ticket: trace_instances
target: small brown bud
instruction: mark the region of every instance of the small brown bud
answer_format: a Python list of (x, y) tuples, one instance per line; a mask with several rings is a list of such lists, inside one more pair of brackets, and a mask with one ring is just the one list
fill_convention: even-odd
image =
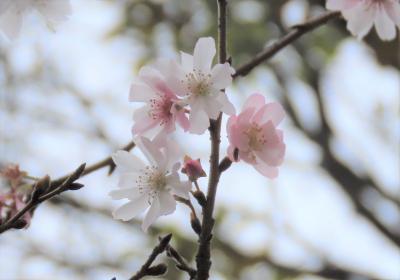
[(203, 207), (206, 205), (207, 201), (207, 200), (203, 192), (201, 191), (194, 191), (193, 194), (194, 198), (198, 201), (199, 205)]
[(192, 213), (191, 212), (191, 217), (190, 221), (192, 229), (194, 230), (196, 234), (200, 235), (202, 230), (202, 227), (200, 222), (198, 218)]
[(159, 276), (165, 274), (167, 271), (167, 265), (163, 263), (150, 267), (146, 270), (146, 274), (150, 276)]
[(78, 190), (82, 188), (83, 186), (84, 188), (84, 185), (80, 183), (73, 183), (69, 185), (68, 188), (70, 190)]
[(22, 219), (18, 219), (20, 220), (15, 221), (12, 226), (12, 228), (17, 229), (21, 229), (26, 227), (28, 223), (28, 222)]
[(37, 201), (41, 195), (45, 194), (48, 190), (50, 187), (50, 177), (47, 175), (38, 181), (36, 183), (33, 188), (33, 191), (31, 196), (31, 200), (33, 201)]

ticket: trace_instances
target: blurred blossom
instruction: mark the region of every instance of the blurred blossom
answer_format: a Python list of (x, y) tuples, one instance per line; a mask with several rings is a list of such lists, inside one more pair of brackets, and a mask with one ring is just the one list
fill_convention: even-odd
[(0, 28), (6, 36), (12, 39), (16, 38), (18, 35), (25, 17), (33, 11), (37, 11), (43, 16), (50, 28), (54, 28), (54, 26), (62, 21), (66, 20), (67, 16), (71, 13), (71, 8), (69, 0), (1, 0), (0, 5)]
[(383, 40), (393, 40), (396, 35), (396, 25), (400, 28), (400, 4), (398, 0), (327, 0), (327, 9), (341, 11), (343, 16), (347, 21), (347, 27), (351, 33), (360, 39), (364, 37), (374, 25), (379, 37)]

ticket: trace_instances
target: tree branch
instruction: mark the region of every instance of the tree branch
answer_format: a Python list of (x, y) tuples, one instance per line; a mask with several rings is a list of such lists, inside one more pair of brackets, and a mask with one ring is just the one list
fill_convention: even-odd
[[(20, 219), (23, 215), (27, 213), (35, 210), (38, 205), (47, 200), (59, 194), (68, 190), (75, 190), (80, 189), (84, 185), (73, 183), (78, 179), (84, 176), (109, 165), (110, 169), (110, 173), (114, 170), (115, 166), (112, 160), (111, 156), (110, 156), (102, 160), (87, 167), (85, 163), (81, 164), (75, 171), (68, 175), (63, 176), (59, 178), (49, 182), (49, 186), (39, 195), (35, 196), (35, 189), (36, 183), (31, 186), (34, 191), (33, 191), (31, 199), (23, 208), (12, 217), (4, 222), (0, 226), (0, 234), (10, 229), (15, 228), (20, 229), (25, 227), (26, 223)], [(121, 149), (128, 151), (132, 149), (136, 145), (132, 142), (131, 142)]]
[[(214, 224), (213, 214), (216, 194), (220, 175), (219, 168), (220, 131), (221, 127), (222, 114), (220, 114), (217, 120), (210, 120), (210, 129), (209, 127), (211, 142), (210, 169), (206, 204), (203, 208), (203, 212), (202, 229), (199, 238), (199, 248), (196, 256), (197, 272), (197, 280), (205, 280), (209, 278), (209, 271), (211, 266), (210, 245), (212, 237), (212, 231)], [(227, 4), (226, 0), (217, 0), (218, 10), (218, 27), (219, 63), (225, 63), (227, 55), (226, 48), (226, 12)]]
[(310, 20), (302, 24), (297, 25), (293, 26), (291, 31), (280, 39), (273, 43), (263, 51), (258, 54), (250, 61), (240, 66), (236, 69), (236, 73), (233, 75), (233, 79), (239, 76), (245, 76), (257, 66), (266, 60), (267, 60), (273, 56), (282, 49), (303, 35), (326, 23), (330, 20), (336, 18), (340, 16), (340, 12), (327, 12)]
[(166, 249), (172, 237), (172, 234), (169, 234), (164, 237), (160, 239), (159, 244), (155, 247), (150, 255), (147, 260), (136, 274), (129, 279), (132, 280), (137, 280), (142, 278), (146, 276), (158, 276), (164, 274), (166, 271), (166, 266), (165, 264), (161, 264), (154, 266), (152, 266), (153, 263), (157, 256), (163, 253)]

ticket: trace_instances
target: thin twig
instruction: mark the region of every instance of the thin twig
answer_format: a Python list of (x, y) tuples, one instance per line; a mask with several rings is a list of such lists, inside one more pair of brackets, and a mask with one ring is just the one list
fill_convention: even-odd
[[(82, 175), (85, 168), (85, 164), (81, 164), (69, 177), (65, 179), (63, 183), (56, 188), (52, 190), (51, 187), (49, 190), (45, 190), (43, 194), (39, 195), (35, 195), (35, 189), (30, 200), (23, 208), (12, 217), (3, 223), (0, 227), (0, 234), (12, 228), (15, 228), (15, 226), (23, 215), (34, 209), (37, 206), (44, 201), (49, 199), (67, 190), (69, 190), (71, 185)], [(41, 187), (40, 185), (36, 187)]]
[(197, 272), (197, 271), (188, 265), (184, 258), (180, 255), (176, 249), (175, 249), (170, 245), (168, 245), (167, 248), (167, 256), (173, 259), (176, 263), (176, 267), (180, 270), (184, 271), (185, 272), (189, 274), (190, 280), (195, 279)]
[[(81, 177), (86, 175), (103, 168), (106, 167), (110, 167), (110, 173), (112, 172), (115, 167), (115, 165), (113, 161), (111, 156), (110, 156), (106, 158), (86, 167), (81, 176)], [(52, 181), (51, 182), (51, 187), (53, 187), (57, 186), (62, 183), (65, 179), (69, 177), (71, 175), (66, 175)], [(127, 145), (122, 148), (122, 150), (129, 151), (136, 146), (134, 142), (129, 142)]]
[(157, 256), (163, 253), (166, 249), (172, 237), (172, 234), (169, 234), (164, 237), (160, 239), (159, 244), (155, 247), (150, 255), (147, 260), (136, 274), (129, 279), (132, 280), (137, 280), (142, 278), (146, 276), (155, 276), (163, 274), (166, 272), (166, 268), (164, 264), (161, 264), (156, 266), (152, 266), (153, 263)]
[[(74, 183), (76, 180), (84, 176), (102, 168), (109, 166), (110, 168), (110, 172), (112, 172), (115, 166), (112, 160), (111, 156), (110, 156), (98, 162), (86, 167), (86, 164), (81, 164), (75, 171), (68, 175), (63, 176), (50, 182), (49, 189), (34, 200), (30, 200), (25, 206), (12, 217), (0, 225), (0, 234), (10, 229), (15, 228), (18, 223), (23, 215), (33, 210), (41, 203), (65, 191), (70, 190), (75, 190), (84, 186), (82, 185)], [(136, 145), (132, 142), (131, 142), (121, 149), (128, 151), (132, 149)], [(34, 189), (35, 184), (32, 184), (32, 189)]]
[(233, 78), (246, 75), (257, 66), (263, 62), (267, 60), (273, 56), (282, 49), (303, 35), (326, 23), (330, 20), (336, 18), (340, 17), (340, 12), (327, 12), (310, 20), (302, 24), (297, 25), (293, 26), (291, 31), (280, 39), (276, 41), (268, 47), (263, 51), (258, 54), (250, 61), (242, 65), (237, 68)]

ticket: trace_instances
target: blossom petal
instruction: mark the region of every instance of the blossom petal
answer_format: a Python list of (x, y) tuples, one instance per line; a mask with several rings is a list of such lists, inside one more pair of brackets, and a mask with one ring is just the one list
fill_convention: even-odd
[(156, 145), (157, 144), (144, 137), (140, 137), (136, 143), (137, 145), (149, 161), (151, 164), (156, 166), (161, 167), (165, 166), (166, 162), (166, 160), (160, 150), (160, 147)]
[(160, 215), (160, 203), (158, 197), (155, 197), (152, 202), (150, 207), (147, 212), (143, 220), (142, 225), (141, 227), (144, 232), (147, 232), (148, 229), (151, 224), (155, 222), (155, 221)]
[(1, 14), (0, 19), (0, 28), (8, 38), (13, 39), (15, 39), (18, 35), (20, 31), (22, 23), (22, 12), (18, 12), (15, 7), (9, 7), (9, 9)]
[(193, 58), (193, 61), (194, 69), (202, 71), (204, 73), (209, 73), (210, 71), (213, 59), (216, 53), (215, 40), (211, 37), (207, 37), (205, 38), (200, 38), (197, 42), (195, 46)]
[(149, 114), (149, 110), (150, 110), (149, 106), (145, 105), (147, 106), (141, 107), (142, 108), (136, 110), (134, 113), (133, 120), (134, 118), (134, 124), (132, 128), (132, 135), (141, 134), (153, 128), (158, 125), (158, 120), (152, 118)]
[(142, 196), (142, 194), (139, 189), (140, 188), (134, 187), (130, 187), (132, 188), (124, 188), (111, 191), (109, 194), (110, 195), (112, 199), (116, 200), (123, 199), (128, 198), (126, 199), (134, 200)]
[(376, 12), (375, 19), (375, 27), (377, 32), (379, 36), (382, 40), (391, 40), (395, 38), (396, 34), (396, 30), (395, 25), (387, 14), (384, 9), (380, 9)]
[(62, 0), (52, 0), (50, 1), (33, 1), (36, 3), (36, 7), (38, 10), (43, 16), (45, 18), (53, 24), (58, 23), (62, 21), (67, 19), (67, 17), (71, 14), (72, 10), (71, 6), (70, 1)]
[[(135, 186), (136, 184), (136, 182), (141, 173), (141, 171), (139, 172), (134, 172), (130, 171), (128, 172), (124, 172), (120, 174), (120, 177), (118, 183), (118, 187), (121, 188), (131, 188)], [(143, 167), (141, 170), (145, 169), (144, 168), (144, 165)]]
[(261, 162), (254, 165), (254, 166), (257, 171), (264, 176), (271, 179), (275, 179), (279, 175), (279, 171), (277, 167), (272, 167), (267, 165), (267, 164)]
[(274, 126), (278, 126), (280, 122), (284, 119), (285, 115), (285, 112), (283, 108), (280, 103), (276, 102), (272, 102), (274, 103), (269, 103), (264, 106), (253, 116), (252, 120), (255, 122), (265, 123), (271, 120), (274, 125)]
[(250, 108), (252, 108), (256, 111), (258, 111), (261, 107), (265, 105), (265, 98), (263, 95), (259, 94), (252, 94), (246, 101), (243, 107), (242, 111), (244, 111)]
[(206, 112), (201, 108), (199, 104), (195, 103), (197, 104), (191, 107), (190, 118), (189, 116), (190, 127), (189, 131), (192, 133), (198, 134), (202, 134), (209, 126), (209, 118)]
[(237, 112), (236, 111), (233, 105), (229, 100), (226, 93), (224, 92), (220, 92), (222, 93), (218, 94), (217, 99), (222, 106), (221, 111), (228, 115), (233, 115)]
[(138, 83), (133, 83), (131, 86), (130, 90), (129, 99), (130, 102), (147, 102), (156, 95), (156, 94), (153, 89), (148, 86), (144, 84)]
[(181, 182), (179, 177), (178, 173), (173, 173), (167, 177), (167, 183), (171, 188), (171, 193), (178, 196), (182, 197), (186, 199), (189, 199), (189, 190), (190, 192), (192, 186), (190, 181)]
[(391, 1), (385, 1), (383, 4), (386, 12), (393, 22), (400, 28), (400, 4), (399, 2)]
[(176, 202), (172, 194), (167, 191), (162, 191), (159, 193), (160, 211), (160, 215), (166, 215), (170, 214), (174, 212), (176, 208)]
[(116, 219), (120, 219), (124, 221), (127, 221), (133, 218), (142, 212), (148, 207), (148, 203), (145, 197), (142, 196), (125, 204), (118, 208), (113, 212), (113, 217)]
[(352, 34), (356, 36), (360, 39), (364, 37), (370, 30), (373, 25), (375, 12), (375, 9), (367, 9), (362, 5), (358, 5), (353, 8), (342, 12), (343, 15), (347, 21), (347, 28)]
[(143, 161), (134, 155), (126, 151), (121, 150), (119, 151), (118, 151), (112, 155), (112, 158), (117, 167), (123, 171), (130, 172), (138, 172), (145, 167)]
[(193, 56), (184, 52), (181, 52), (181, 64), (185, 72), (188, 73), (193, 71), (194, 60)]
[(232, 83), (232, 76), (235, 72), (233, 68), (231, 67), (229, 63), (226, 63), (222, 64), (218, 64), (213, 67), (211, 73), (211, 77), (210, 82), (212, 82), (214, 88), (218, 89), (219, 90), (224, 89), (231, 85)]

